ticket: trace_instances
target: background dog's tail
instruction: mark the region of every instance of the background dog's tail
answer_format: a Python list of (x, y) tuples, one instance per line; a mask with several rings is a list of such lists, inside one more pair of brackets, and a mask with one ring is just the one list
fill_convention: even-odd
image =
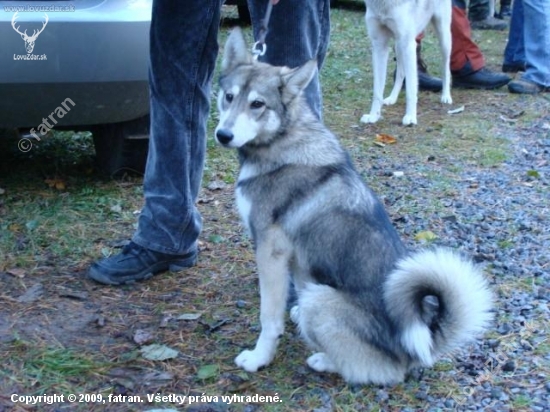
[(492, 318), (492, 296), (486, 280), (478, 267), (468, 260), (451, 251), (442, 249), (420, 251), (399, 261), (397, 267), (389, 276), (385, 285), (384, 296), (389, 314), (400, 325), (401, 335), (401, 343), (407, 352), (424, 366), (431, 366), (435, 361), (437, 356), (457, 348), (471, 340), (488, 326)]

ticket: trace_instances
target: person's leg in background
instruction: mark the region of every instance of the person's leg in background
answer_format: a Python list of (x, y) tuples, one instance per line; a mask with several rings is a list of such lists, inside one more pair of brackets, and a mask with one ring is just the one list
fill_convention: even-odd
[(500, 10), (495, 17), (500, 18), (498, 19), (503, 19), (511, 17), (512, 13), (512, 0), (501, 0), (500, 3)]
[(468, 7), (468, 19), (470, 20), (472, 29), (489, 30), (507, 30), (507, 23), (495, 18), (495, 16), (490, 15), (490, 7), (489, 0), (470, 0)]
[[(273, 8), (268, 28), (268, 33), (266, 39), (266, 54), (259, 59), (274, 65), (284, 65), (292, 68), (297, 67), (312, 59), (316, 59), (320, 70), (324, 61), (328, 46), (330, 33), (330, 0), (281, 0)], [(322, 99), (318, 73), (305, 91), (307, 100), (314, 113), (320, 118), (322, 117)], [(249, 6), (254, 27), (254, 31), (256, 39), (260, 28), (260, 23), (264, 16), (267, 4), (265, 0), (248, 0)]]
[(502, 68), (503, 72), (515, 73), (519, 71), (525, 71), (526, 61), (525, 53), (524, 26), (524, 19), (523, 0), (516, 0), (513, 5), (513, 13), (510, 22), (510, 28), (508, 36), (508, 40), (504, 52), (504, 59)]
[(526, 69), (524, 74), (518, 79), (511, 82), (508, 87), (511, 93), (534, 94), (541, 92), (550, 92), (550, 2), (547, 0), (514, 0), (523, 3), (523, 29)]
[[(511, 79), (507, 76), (501, 73), (495, 73), (486, 68), (483, 54), (477, 45), (472, 39), (470, 23), (466, 15), (465, 0), (453, 0), (452, 16), (451, 23), (452, 46), (451, 57), (451, 70), (453, 78), (452, 85), (455, 88), (492, 89), (501, 87), (507, 84)], [(435, 91), (433, 77), (430, 82), (431, 88), (424, 87), (430, 76), (426, 74), (423, 81), (419, 78), (419, 88), (422, 90), (430, 90)], [(438, 90), (442, 90), (440, 86)]]

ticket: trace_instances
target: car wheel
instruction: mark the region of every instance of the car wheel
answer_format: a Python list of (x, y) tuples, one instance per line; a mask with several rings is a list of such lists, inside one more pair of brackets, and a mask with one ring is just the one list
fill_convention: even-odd
[(96, 165), (100, 173), (114, 178), (121, 177), (125, 174), (144, 174), (148, 150), (149, 134), (149, 115), (130, 121), (118, 123), (93, 126), (92, 131), (96, 155)]

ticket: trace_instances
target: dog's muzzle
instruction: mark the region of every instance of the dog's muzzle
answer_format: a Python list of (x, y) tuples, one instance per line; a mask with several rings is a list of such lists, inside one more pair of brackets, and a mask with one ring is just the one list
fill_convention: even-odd
[(233, 133), (231, 131), (227, 129), (220, 129), (216, 131), (216, 137), (220, 144), (224, 145), (228, 145), (233, 139), (234, 137)]

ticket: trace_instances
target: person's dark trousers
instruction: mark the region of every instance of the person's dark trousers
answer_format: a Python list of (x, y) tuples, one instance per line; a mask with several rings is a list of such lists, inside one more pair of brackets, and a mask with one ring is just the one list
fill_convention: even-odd
[(490, 8), (489, 4), (489, 0), (470, 0), (468, 7), (468, 17), (470, 21), (478, 21), (483, 20), (489, 17)]
[(466, 5), (464, 0), (453, 0), (453, 16), (451, 24), (452, 41), (451, 64), (451, 70), (453, 74), (464, 69), (469, 61), (470, 71), (475, 71), (479, 70), (485, 66), (483, 54), (477, 45), (472, 39), (470, 22), (467, 17), (466, 10)]

